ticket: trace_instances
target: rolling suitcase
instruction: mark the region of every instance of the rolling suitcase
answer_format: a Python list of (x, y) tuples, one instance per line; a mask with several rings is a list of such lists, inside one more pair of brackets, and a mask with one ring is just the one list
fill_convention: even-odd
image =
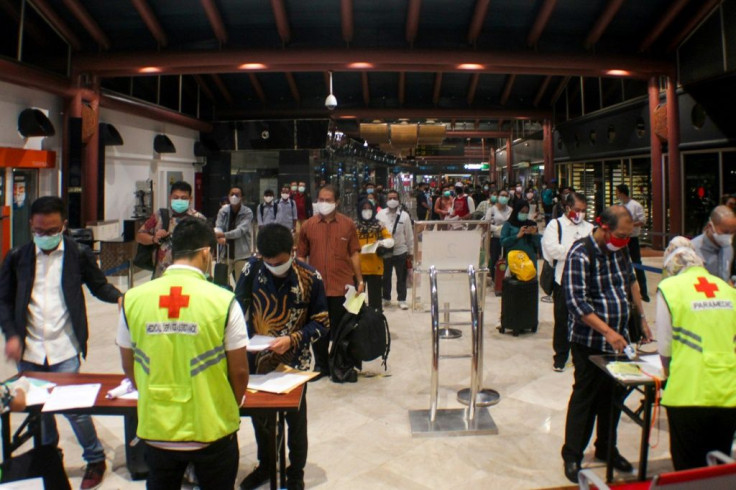
[(500, 332), (504, 334), (507, 329), (512, 331), (514, 336), (518, 336), (520, 332), (530, 330), (536, 333), (538, 322), (538, 281), (535, 279), (531, 281), (522, 282), (511, 276), (503, 280), (502, 302), (501, 323)]
[(219, 245), (218, 244), (217, 249), (216, 263), (214, 264), (213, 279), (215, 284), (227, 289), (232, 290), (229, 280), (229, 267), (227, 262), (229, 255), (229, 244)]

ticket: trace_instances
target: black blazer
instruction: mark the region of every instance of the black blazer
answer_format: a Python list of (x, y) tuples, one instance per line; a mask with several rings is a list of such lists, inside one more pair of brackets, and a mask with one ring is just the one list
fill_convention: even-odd
[[(63, 295), (70, 314), (73, 330), (85, 358), (87, 352), (88, 326), (86, 312), (86, 305), (81, 284), (86, 284), (92, 294), (100, 300), (115, 304), (122, 293), (107, 281), (105, 276), (98, 266), (92, 251), (86, 246), (80, 244), (65, 236), (62, 276)], [(13, 336), (19, 336), (23, 347), (27, 329), (27, 313), (35, 276), (36, 248), (32, 242), (10, 250), (0, 269), (0, 326), (7, 340)]]

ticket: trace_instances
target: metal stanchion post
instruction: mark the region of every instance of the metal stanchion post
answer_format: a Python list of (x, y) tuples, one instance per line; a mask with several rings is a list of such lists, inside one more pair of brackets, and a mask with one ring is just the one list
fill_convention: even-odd
[(458, 401), (469, 406), (468, 419), (473, 421), (475, 413), (476, 406), (485, 407), (497, 404), (500, 400), (500, 394), (494, 390), (482, 388), (483, 363), (483, 316), (479, 309), (476, 275), (472, 264), (468, 269), (471, 308), (472, 340), (471, 376), (470, 387), (458, 391), (457, 396)]
[(429, 274), (430, 280), (431, 306), (432, 340), (432, 355), (430, 401), (430, 410), (429, 417), (431, 422), (435, 422), (437, 410), (439, 381), (438, 375), (439, 359), (439, 341), (440, 337), (439, 330), (439, 319), (437, 285), (437, 275), (435, 267), (431, 265)]

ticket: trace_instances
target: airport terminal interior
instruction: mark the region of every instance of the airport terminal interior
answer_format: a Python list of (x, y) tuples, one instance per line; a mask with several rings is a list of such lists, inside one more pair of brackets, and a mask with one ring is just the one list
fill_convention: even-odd
[[(710, 211), (736, 193), (736, 97), (736, 0), (47, 0), (0, 0), (0, 258), (34, 239), (29, 224), (31, 202), (42, 196), (60, 196), (66, 208), (68, 234), (91, 248), (108, 280), (122, 291), (149, 281), (152, 273), (133, 266), (136, 231), (159, 208), (168, 208), (173, 182), (186, 181), (193, 187), (190, 206), (213, 222), (234, 186), (242, 188), (242, 204), (255, 212), (269, 189), (277, 196), (284, 185), (315, 203), (320, 188), (328, 183), (341, 194), (337, 210), (355, 220), (367, 187), (396, 190), (417, 231), (425, 230), (416, 205), (420, 183), (438, 200), (443, 186), (462, 182), (480, 205), (495, 190), (520, 188), (534, 196), (539, 232), (543, 233), (542, 190), (572, 188), (584, 198), (590, 224), (604, 209), (619, 202), (621, 184), (642, 207), (640, 242), (649, 298), (644, 311), (653, 326), (664, 251), (672, 236), (699, 236), (711, 221)], [(307, 384), (309, 451), (304, 480), (307, 489), (571, 488), (560, 455), (573, 379), (572, 363), (553, 370), (553, 305), (541, 290), (527, 302), (538, 307), (538, 328), (516, 335), (501, 329), (501, 301), (487, 272), (494, 267), (483, 224), (456, 224), (474, 238), (448, 244), (447, 258), (418, 237), (408, 247), (416, 263), (409, 275), (407, 306), (394, 301), (383, 308), (392, 337), (386, 370), (378, 360), (363, 363), (356, 383), (336, 383), (326, 377)], [(440, 274), (437, 305), (462, 310), (441, 318), (460, 330), (460, 337), (439, 340), (437, 409), (461, 414), (458, 430), (418, 431), (416, 421), (426, 419), (432, 400), (433, 346), (429, 267), (464, 269), (476, 267), (482, 348), (474, 358), (472, 301), (466, 273)], [(89, 373), (123, 373), (116, 339), (118, 309), (97, 299), (85, 288), (89, 326), (89, 353), (80, 370)], [(107, 463), (102, 489), (144, 488), (145, 480), (133, 480), (126, 463), (122, 416), (94, 416)], [(673, 470), (665, 409), (656, 412), (648, 443), (647, 478)], [(81, 450), (66, 420), (58, 416), (65, 467), (73, 488), (79, 487), (85, 470)], [(458, 400), (458, 391), (472, 385), (472, 363), (476, 360), (482, 387), (498, 392), (491, 406), (475, 407), (483, 430), (467, 420), (472, 410)], [(641, 460), (641, 427), (622, 415), (617, 448), (637, 469)], [(238, 435), (240, 451), (239, 482), (258, 464), (251, 421), (243, 417)], [(606, 464), (594, 458), (591, 444), (581, 465), (605, 479)], [(0, 380), (15, 375), (16, 365), (1, 358)], [(625, 403), (634, 412), (642, 406), (642, 393), (634, 392)], [(638, 474), (615, 472), (614, 481), (635, 481)], [(12, 427), (17, 429), (22, 417), (12, 415)]]

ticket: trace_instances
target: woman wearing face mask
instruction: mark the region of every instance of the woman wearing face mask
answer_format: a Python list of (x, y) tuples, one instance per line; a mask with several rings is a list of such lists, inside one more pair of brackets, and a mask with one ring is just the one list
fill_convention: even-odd
[(368, 305), (382, 312), (382, 281), (384, 269), (383, 259), (374, 251), (367, 252), (370, 246), (378, 243), (378, 247), (389, 248), (394, 247), (394, 241), (386, 227), (376, 218), (376, 206), (367, 199), (362, 201), (359, 206), (360, 212), (356, 225), (358, 238), (361, 249), (360, 262), (362, 275), (368, 290)]
[(435, 201), (434, 210), (440, 220), (446, 220), (452, 216), (453, 208), (453, 201), (454, 203), (452, 192), (450, 186), (444, 186), (441, 194)]
[(484, 220), (491, 222), (491, 230), (492, 234), (490, 246), (490, 266), (492, 279), (495, 274), (495, 266), (500, 256), (502, 248), (500, 238), (502, 229), (504, 225), (508, 220), (511, 214), (512, 210), (508, 205), (509, 196), (507, 190), (501, 190), (500, 192), (492, 194), (490, 200), (492, 204), (487, 211)]
[(536, 268), (537, 264), (538, 251), (541, 245), (541, 239), (534, 221), (529, 220), (529, 204), (524, 200), (518, 200), (515, 204), (508, 220), (503, 226), (500, 236), (501, 245), (503, 246), (504, 256), (507, 257), (509, 252), (513, 250), (518, 250), (526, 253)]

